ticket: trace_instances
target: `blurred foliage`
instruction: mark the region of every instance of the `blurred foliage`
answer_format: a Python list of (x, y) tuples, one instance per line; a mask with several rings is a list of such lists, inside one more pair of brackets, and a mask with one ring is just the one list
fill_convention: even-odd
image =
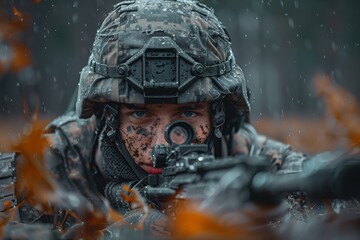
[(357, 101), (357, 98), (348, 91), (337, 85), (332, 82), (330, 76), (326, 75), (317, 75), (314, 80), (315, 92), (324, 101), (326, 111), (322, 118), (305, 118), (300, 115), (296, 117), (284, 118), (279, 121), (267, 118), (258, 119), (254, 123), (258, 131), (268, 136), (289, 144), (298, 150), (311, 154), (314, 154), (319, 152), (340, 149), (351, 149), (360, 147), (360, 131), (358, 126), (360, 125), (360, 106)]

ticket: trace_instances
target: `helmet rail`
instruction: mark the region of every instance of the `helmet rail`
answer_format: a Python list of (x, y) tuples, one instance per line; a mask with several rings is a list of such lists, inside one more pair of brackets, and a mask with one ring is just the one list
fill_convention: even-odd
[(166, 100), (175, 103), (178, 95), (188, 88), (191, 84), (195, 82), (198, 77), (218, 77), (232, 71), (235, 66), (235, 59), (232, 53), (226, 61), (214, 65), (206, 66), (196, 61), (179, 47), (169, 36), (154, 36), (140, 50), (124, 63), (114, 66), (110, 66), (91, 60), (90, 67), (92, 71), (105, 77), (116, 78), (124, 78), (138, 91), (144, 95), (145, 99), (145, 103), (152, 103)]

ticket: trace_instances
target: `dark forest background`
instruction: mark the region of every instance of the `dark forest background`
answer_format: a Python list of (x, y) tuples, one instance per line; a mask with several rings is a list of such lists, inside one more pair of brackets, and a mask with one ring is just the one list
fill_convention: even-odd
[[(213, 8), (216, 14), (226, 27), (232, 38), (233, 49), (238, 63), (243, 69), (252, 92), (252, 119), (265, 116), (277, 119), (291, 115), (315, 116), (323, 112), (323, 104), (314, 94), (312, 78), (318, 73), (330, 75), (333, 82), (347, 89), (355, 96), (360, 96), (360, 32), (359, 28), (360, 16), (360, 1), (322, 0), (311, 1), (291, 0), (244, 0), (240, 1), (220, 0), (202, 1)], [(26, 26), (23, 31), (17, 34), (16, 39), (30, 50), (31, 65), (19, 71), (0, 71), (0, 118), (23, 116), (23, 101), (35, 105), (34, 96), (39, 96), (42, 116), (55, 116), (65, 112), (76, 87), (81, 69), (86, 64), (97, 28), (117, 1), (103, 0), (82, 1), (66, 0), (57, 1), (51, 0), (36, 1), (24, 0), (0, 0), (0, 12), (2, 19), (14, 19), (14, 6), (23, 16)], [(6, 62), (11, 54), (11, 49), (0, 35), (0, 61)]]

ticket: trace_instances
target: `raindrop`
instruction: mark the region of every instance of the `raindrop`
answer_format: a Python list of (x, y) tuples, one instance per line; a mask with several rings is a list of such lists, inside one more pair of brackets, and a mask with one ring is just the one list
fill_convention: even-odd
[(333, 51), (335, 52), (337, 49), (337, 47), (334, 41), (333, 43), (332, 41), (331, 46)]
[(309, 40), (305, 40), (304, 44), (307, 49), (310, 50), (312, 49), (312, 44)]
[(294, 20), (291, 18), (289, 18), (288, 21), (289, 26), (292, 30), (293, 29), (295, 24), (294, 25)]
[(73, 14), (72, 19), (73, 23), (77, 23), (79, 18), (78, 19), (78, 15), (77, 14)]
[(272, 48), (274, 51), (279, 51), (280, 49), (279, 45), (278, 44), (274, 44), (273, 43)]
[(77, 196), (70, 194), (69, 196), (68, 194), (68, 199), (70, 202), (72, 206), (76, 208), (80, 206), (81, 202), (79, 198)]
[(294, 0), (294, 5), (297, 10), (299, 8), (299, 4), (298, 0)]
[(33, 26), (33, 31), (36, 32), (38, 31), (38, 26), (34, 21)]

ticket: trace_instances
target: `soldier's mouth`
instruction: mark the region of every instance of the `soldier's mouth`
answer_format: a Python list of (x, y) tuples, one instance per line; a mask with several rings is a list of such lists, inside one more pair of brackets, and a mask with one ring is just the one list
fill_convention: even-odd
[(162, 168), (155, 168), (149, 165), (143, 165), (142, 168), (149, 174), (161, 174), (162, 172)]

